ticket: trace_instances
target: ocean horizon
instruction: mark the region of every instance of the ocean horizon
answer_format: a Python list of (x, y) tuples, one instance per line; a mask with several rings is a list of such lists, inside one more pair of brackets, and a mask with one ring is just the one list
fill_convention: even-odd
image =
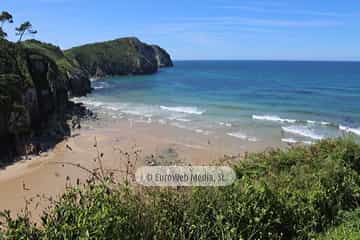
[(251, 142), (272, 141), (278, 141), (286, 143), (300, 143), (310, 144), (325, 138), (342, 136), (346, 134), (351, 134), (357, 139), (360, 135), (360, 62), (352, 61), (308, 61), (268, 60), (183, 60), (174, 62), (174, 67), (161, 69), (157, 75), (131, 76), (113, 76), (92, 81), (93, 92), (86, 97), (74, 98), (75, 102), (82, 102), (91, 109), (115, 119), (127, 119), (131, 121), (155, 122), (165, 124), (206, 135), (227, 136)]

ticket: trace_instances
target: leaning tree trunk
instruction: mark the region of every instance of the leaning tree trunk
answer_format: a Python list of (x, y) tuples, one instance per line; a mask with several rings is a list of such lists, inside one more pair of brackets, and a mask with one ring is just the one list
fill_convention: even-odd
[(21, 41), (23, 36), (25, 32), (23, 32), (20, 34), (19, 43)]

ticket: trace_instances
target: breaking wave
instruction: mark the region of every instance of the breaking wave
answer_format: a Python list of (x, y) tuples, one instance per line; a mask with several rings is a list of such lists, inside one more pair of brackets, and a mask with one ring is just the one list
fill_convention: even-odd
[(304, 126), (290, 125), (292, 126), (282, 127), (282, 130), (289, 133), (306, 137), (316, 140), (320, 140), (324, 138), (324, 136), (315, 132), (314, 130), (306, 126)]
[(340, 124), (339, 129), (348, 133), (352, 133), (360, 136), (360, 128), (352, 128), (345, 126), (341, 125)]
[(291, 119), (281, 118), (275, 115), (252, 115), (252, 118), (256, 120), (272, 121), (276, 122), (287, 123), (295, 123), (296, 121), (295, 119)]
[(200, 110), (196, 107), (179, 106), (175, 107), (161, 106), (159, 107), (163, 110), (165, 110), (175, 112), (185, 113), (189, 114), (193, 114), (200, 115), (204, 113), (205, 112)]

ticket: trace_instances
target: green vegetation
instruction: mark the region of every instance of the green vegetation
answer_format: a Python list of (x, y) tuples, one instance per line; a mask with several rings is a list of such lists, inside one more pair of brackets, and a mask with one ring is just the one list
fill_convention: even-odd
[(3, 27), (4, 23), (8, 22), (9, 23), (13, 23), (13, 17), (10, 13), (6, 11), (2, 11), (0, 15), (0, 20), (1, 24), (0, 29), (0, 39), (3, 39), (7, 37), (7, 33), (3, 31)]
[(30, 75), (27, 65), (25, 52), (21, 46), (12, 43), (5, 40), (0, 40), (0, 100), (0, 108), (7, 107), (13, 103), (17, 104), (21, 102), (22, 92), (28, 88), (33, 86), (33, 82)]
[(13, 23), (13, 17), (10, 13), (6, 11), (2, 11), (0, 15), (1, 28), (2, 26), (3, 28), (4, 23), (8, 22), (9, 23)]
[(67, 56), (74, 59), (89, 72), (91, 76), (113, 75), (120, 74), (118, 75), (130, 73), (136, 68), (136, 60), (142, 57), (140, 54), (131, 42), (131, 39), (125, 39), (119, 40), (111, 41), (100, 43), (89, 44), (67, 50), (65, 53)]
[(57, 46), (53, 45), (49, 43), (45, 43), (35, 40), (27, 40), (23, 42), (21, 42), (21, 44), (29, 53), (40, 54), (47, 57), (48, 58), (57, 65), (63, 78), (66, 78), (67, 72), (71, 72), (74, 71), (77, 66), (75, 64), (72, 60), (66, 57), (61, 49)]
[(346, 212), (340, 217), (339, 218), (340, 225), (336, 227), (330, 229), (325, 233), (320, 234), (318, 238), (316, 239), (321, 240), (335, 240), (342, 239), (340, 240), (351, 239), (360, 239), (360, 208), (359, 208), (352, 212)]
[(3, 30), (0, 26), (0, 39), (3, 39), (7, 37), (7, 33), (3, 31)]
[(12, 220), (8, 212), (2, 214), (5, 221), (2, 234), (7, 239), (316, 239), (359, 239), (360, 214), (360, 146), (350, 139), (345, 139), (324, 140), (312, 146), (298, 146), (285, 150), (272, 150), (261, 153), (249, 154), (233, 165), (239, 178), (229, 187), (209, 188), (184, 188), (176, 189), (170, 188), (154, 189), (135, 187), (113, 183), (110, 178), (105, 178), (100, 181), (90, 181), (84, 186), (71, 188), (52, 204), (50, 210), (42, 215), (42, 226), (37, 226), (31, 223), (26, 213)]
[(32, 24), (28, 21), (27, 21), (23, 23), (18, 27), (16, 29), (16, 35), (20, 36), (19, 37), (19, 41), (21, 41), (23, 36), (24, 36), (25, 33), (32, 34), (36, 34), (37, 32), (37, 31), (32, 29)]
[[(170, 56), (163, 50), (156, 51), (154, 47), (146, 44), (133, 37), (124, 38), (98, 43), (88, 44), (70, 49), (65, 51), (65, 55), (76, 62), (89, 73), (90, 76), (97, 77), (102, 77), (108, 75), (141, 74), (155, 73), (160, 65), (166, 66), (170, 66), (167, 62), (171, 62)], [(158, 58), (164, 61), (164, 63), (158, 63)]]

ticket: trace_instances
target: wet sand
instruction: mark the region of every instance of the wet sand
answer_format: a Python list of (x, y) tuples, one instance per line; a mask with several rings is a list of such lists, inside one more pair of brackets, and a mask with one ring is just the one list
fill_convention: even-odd
[[(82, 129), (73, 131), (72, 136), (58, 144), (51, 150), (29, 160), (23, 160), (7, 167), (6, 169), (0, 171), (0, 210), (9, 209), (14, 214), (19, 213), (25, 206), (26, 200), (35, 220), (48, 203), (44, 198), (55, 197), (63, 192), (68, 185), (75, 185), (78, 181), (83, 182), (89, 177), (89, 173), (74, 165), (78, 164), (88, 169), (93, 169), (99, 166), (94, 160), (99, 153), (104, 153), (103, 164), (105, 169), (116, 169), (125, 172), (128, 160), (118, 151), (129, 152), (132, 157), (132, 164), (135, 160), (134, 149), (141, 150), (136, 162), (136, 166), (156, 164), (161, 165), (166, 164), (209, 165), (224, 157), (224, 155), (238, 155), (247, 152), (262, 151), (273, 144), (264, 142), (252, 143), (229, 136), (225, 137), (201, 134), (158, 123), (149, 123), (125, 120), (107, 120), (93, 121), (84, 123)], [(94, 147), (96, 137), (97, 147)]]

